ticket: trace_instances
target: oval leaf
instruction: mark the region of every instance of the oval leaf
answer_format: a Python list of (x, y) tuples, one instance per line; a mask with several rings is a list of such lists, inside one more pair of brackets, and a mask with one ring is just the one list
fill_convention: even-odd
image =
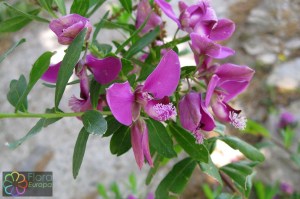
[(19, 110), (23, 112), (26, 112), (28, 105), (27, 98), (23, 98), (23, 99), (21, 102), (20, 99), (21, 97), (24, 93), (27, 87), (27, 82), (25, 77), (24, 76), (22, 74), (18, 80), (12, 80), (10, 83), (10, 87), (9, 91), (7, 95), (7, 98), (11, 105), (13, 105), (15, 108), (19, 101), (20, 105), (18, 106), (20, 107)]
[(105, 133), (107, 129), (107, 123), (100, 112), (95, 110), (88, 110), (81, 117), (85, 128), (88, 133), (95, 135), (101, 135)]
[(130, 128), (126, 126), (123, 126), (117, 130), (113, 135), (110, 142), (110, 150), (112, 154), (117, 154), (115, 155), (119, 156), (123, 154), (128, 151), (131, 147), (131, 141)]

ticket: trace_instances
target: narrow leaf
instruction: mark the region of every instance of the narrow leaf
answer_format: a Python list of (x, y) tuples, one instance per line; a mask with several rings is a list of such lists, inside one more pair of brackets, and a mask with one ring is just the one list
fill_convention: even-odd
[(84, 129), (86, 128), (82, 128), (78, 135), (74, 149), (73, 156), (73, 162), (72, 166), (73, 176), (75, 180), (78, 175), (82, 162), (85, 152), (87, 141), (90, 134)]
[(154, 161), (154, 167), (150, 168), (150, 169), (147, 176), (146, 181), (146, 185), (149, 185), (151, 183), (152, 179), (156, 173), (160, 165), (164, 158), (161, 155), (157, 154), (156, 155)]
[(20, 101), (21, 96), (24, 94), (27, 87), (27, 84), (26, 79), (22, 74), (18, 80), (12, 80), (10, 83), (10, 87), (9, 91), (7, 95), (7, 98), (11, 105), (12, 105), (15, 107), (17, 106), (18, 102), (20, 103), (20, 107), (19, 110), (26, 113), (28, 105), (27, 98), (23, 98), (23, 99), (24, 100)]
[(32, 14), (26, 13), (22, 11), (17, 9), (10, 5), (5, 2), (3, 4), (9, 8), (9, 9), (13, 11), (17, 14), (27, 18), (30, 19), (35, 20), (40, 22), (49, 23), (50, 21), (44, 18), (42, 18)]
[(85, 16), (89, 8), (89, 1), (85, 0), (74, 0), (72, 5), (71, 8), (70, 13), (76, 13), (82, 16)]
[(167, 175), (160, 183), (155, 193), (156, 197), (159, 198), (167, 198), (167, 197), (171, 191), (171, 193), (179, 194), (183, 191), (189, 179), (193, 172), (196, 165), (196, 161), (195, 161), (191, 158), (186, 158), (177, 163)]
[(5, 52), (0, 56), (0, 64), (14, 49), (26, 41), (26, 39), (22, 38), (24, 39), (22, 39), (17, 42), (12, 46)]
[(197, 144), (194, 137), (188, 132), (184, 129), (180, 127), (175, 124), (169, 125), (169, 127), (170, 132), (174, 135), (174, 136), (176, 140), (185, 151), (193, 158), (201, 162), (209, 163), (208, 162), (209, 158), (209, 153), (206, 147), (202, 144)]
[(18, 104), (17, 102), (16, 109), (14, 110), (18, 111), (23, 101), (27, 96), (32, 89), (36, 83), (47, 70), (50, 64), (50, 60), (54, 53), (50, 52), (45, 52), (37, 59), (35, 63), (34, 63), (29, 75), (29, 81), (25, 91), (20, 98)]
[[(24, 17), (25, 16), (17, 16), (10, 18), (4, 21), (1, 21), (0, 24), (0, 33), (3, 32), (15, 32), (21, 29), (31, 22), (32, 20), (32, 19)], [(37, 15), (39, 13), (40, 9), (35, 9), (37, 10), (30, 11), (29, 14), (33, 15)]]
[(95, 110), (87, 110), (82, 116), (82, 121), (87, 132), (94, 135), (101, 135), (105, 133), (107, 129), (107, 123), (100, 112)]
[(220, 175), (218, 168), (216, 166), (212, 161), (210, 157), (209, 156), (209, 160), (208, 163), (200, 162), (199, 164), (202, 171), (210, 176), (219, 182), (220, 185), (223, 186), (223, 182)]
[(119, 0), (124, 9), (129, 13), (133, 12), (132, 11), (132, 1), (130, 0)]
[(97, 109), (100, 93), (101, 89), (101, 85), (96, 81), (94, 79), (91, 81), (90, 90), (90, 99), (93, 109)]
[(256, 161), (262, 162), (265, 159), (264, 156), (259, 150), (245, 142), (239, 139), (239, 138), (227, 136), (219, 137), (219, 139), (223, 141), (231, 147), (231, 148), (239, 150), (242, 153), (248, 158), (251, 160)]
[(128, 59), (129, 59), (134, 55), (142, 50), (147, 46), (153, 42), (159, 33), (160, 31), (160, 27), (158, 26), (152, 31), (148, 33), (133, 44), (125, 54), (124, 57)]
[(58, 108), (60, 102), (64, 92), (67, 84), (73, 72), (73, 70), (79, 59), (84, 41), (85, 36), (87, 31), (87, 27), (79, 33), (73, 41), (68, 48), (66, 53), (62, 61), (60, 70), (59, 71), (56, 85), (55, 96), (55, 107)]
[(164, 125), (161, 123), (152, 119), (148, 119), (150, 120), (147, 120), (147, 124), (149, 136), (149, 142), (154, 149), (161, 155), (168, 158), (176, 157), (177, 155), (173, 148), (173, 144), (172, 140), (167, 131)]
[(63, 0), (54, 0), (56, 4), (57, 5), (59, 10), (62, 15), (66, 15), (66, 10), (65, 1)]
[(131, 147), (131, 141), (130, 128), (126, 126), (123, 126), (117, 130), (113, 135), (110, 142), (110, 150), (112, 154), (117, 154), (115, 155), (119, 156), (123, 154), (128, 151)]
[(258, 123), (252, 120), (247, 120), (247, 125), (245, 130), (243, 130), (243, 132), (255, 135), (261, 135), (265, 137), (270, 137), (270, 133), (269, 132), (265, 127)]
[(54, 13), (52, 9), (52, 6), (53, 0), (38, 0), (38, 1), (41, 6), (42, 7), (50, 13), (53, 14)]
[[(95, 2), (97, 2), (94, 6), (92, 10), (88, 13), (86, 15), (87, 18), (91, 18), (90, 17), (94, 12), (98, 10), (98, 8), (107, 0), (98, 0)], [(89, 3), (91, 4), (91, 2)], [(91, 6), (93, 5), (89, 5)]]

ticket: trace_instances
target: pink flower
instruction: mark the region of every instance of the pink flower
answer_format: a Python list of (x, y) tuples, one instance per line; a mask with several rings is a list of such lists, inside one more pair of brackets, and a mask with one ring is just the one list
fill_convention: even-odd
[(92, 30), (92, 26), (87, 18), (81, 16), (77, 14), (70, 14), (57, 19), (55, 19), (50, 22), (49, 27), (57, 36), (58, 38), (58, 42), (63, 45), (67, 45), (71, 44), (74, 39), (79, 33), (82, 29), (87, 28), (88, 28), (86, 36), (86, 41), (90, 36), (90, 34)]

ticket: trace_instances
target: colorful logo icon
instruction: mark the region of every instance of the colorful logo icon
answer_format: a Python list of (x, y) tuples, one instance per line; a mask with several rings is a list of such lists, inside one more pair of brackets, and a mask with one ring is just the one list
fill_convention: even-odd
[(19, 196), (24, 194), (28, 186), (28, 182), (23, 174), (18, 173), (20, 172), (15, 171), (5, 175), (3, 183), (3, 187), (6, 194), (12, 196)]

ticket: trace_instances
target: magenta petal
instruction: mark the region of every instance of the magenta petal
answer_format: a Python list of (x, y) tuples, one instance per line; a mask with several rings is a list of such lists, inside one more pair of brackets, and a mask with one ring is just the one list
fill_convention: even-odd
[(207, 108), (204, 104), (205, 103), (201, 102), (201, 113), (202, 117), (201, 121), (200, 128), (206, 131), (211, 131), (216, 127), (215, 122), (213, 117), (210, 113)]
[(235, 54), (235, 51), (233, 49), (223, 46), (219, 45), (220, 47), (220, 51), (218, 55), (214, 56), (214, 58), (218, 59), (222, 59), (226, 58)]
[(192, 43), (191, 45), (195, 52), (196, 52), (200, 55), (205, 55), (216, 58), (217, 57), (219, 56), (221, 50), (221, 46), (220, 45), (215, 43), (211, 40), (205, 36), (201, 36), (200, 34), (195, 33), (191, 33), (190, 35)]
[(230, 122), (229, 114), (230, 110), (228, 106), (220, 100), (218, 100), (212, 105), (212, 109), (214, 114), (217, 118), (219, 120), (222, 122)]
[(155, 3), (158, 4), (158, 5), (165, 14), (171, 19), (176, 22), (179, 28), (181, 27), (180, 23), (178, 18), (174, 12), (172, 6), (164, 0), (155, 0)]
[(148, 163), (151, 167), (153, 167), (153, 163), (149, 147), (148, 129), (147, 128), (146, 124), (143, 119), (142, 121), (144, 126), (144, 130), (142, 139), (142, 143), (143, 153)]
[(98, 59), (94, 57), (92, 56), (94, 55), (87, 55), (86, 62), (86, 64), (91, 70), (94, 75), (95, 80), (99, 83), (102, 84), (106, 84), (116, 79), (121, 69), (122, 65), (122, 64), (119, 58), (113, 57), (109, 57), (102, 59)]
[(60, 68), (61, 62), (58, 62), (60, 63), (50, 65), (46, 72), (42, 75), (41, 79), (47, 82), (54, 83), (56, 83), (58, 74)]
[(108, 105), (110, 108), (112, 113), (117, 120), (121, 123), (128, 126), (131, 125), (132, 121), (132, 108), (134, 101), (134, 95), (131, 90), (130, 83), (129, 85), (128, 81), (124, 83), (115, 83), (108, 88), (107, 91), (106, 97)]
[(83, 99), (79, 99), (74, 96), (73, 95), (70, 99), (68, 104), (73, 111), (76, 112), (84, 112), (88, 110), (92, 109), (92, 106), (90, 102), (90, 98), (82, 100)]
[(80, 90), (81, 92), (80, 97), (84, 99), (87, 99), (89, 96), (89, 80), (86, 69), (87, 70), (85, 66), (83, 66), (81, 70), (81, 71), (78, 72), (77, 76), (79, 77), (80, 81)]
[(235, 29), (235, 23), (228, 19), (219, 19), (217, 24), (216, 27), (213, 28), (210, 34), (210, 39), (217, 41), (225, 40), (229, 38), (233, 33)]
[(227, 63), (218, 67), (215, 73), (216, 74), (221, 78), (221, 81), (230, 80), (243, 81), (250, 81), (252, 78), (255, 72), (254, 70), (247, 66), (241, 66), (233, 64)]
[(201, 101), (201, 97), (199, 93), (195, 93), (193, 92), (186, 95), (180, 100), (178, 105), (179, 111), (179, 115), (180, 121), (183, 127), (184, 128), (188, 130), (193, 132), (194, 131), (198, 128), (202, 117), (201, 114), (200, 107)]
[(183, 1), (179, 1), (178, 5), (179, 7), (179, 9), (181, 13), (188, 8), (188, 5), (184, 2)]
[(165, 96), (170, 96), (176, 89), (180, 79), (180, 64), (178, 56), (173, 50), (167, 51), (156, 68), (148, 77), (145, 82), (143, 89), (143, 91), (151, 93), (155, 98), (160, 99), (164, 97)]
[(208, 107), (212, 96), (216, 87), (218, 84), (220, 80), (220, 79), (217, 75), (213, 75), (210, 80), (208, 85), (207, 90), (205, 102), (205, 106), (207, 106)]
[(143, 132), (140, 131), (140, 128), (137, 122), (133, 124), (131, 128), (131, 143), (135, 158), (136, 162), (140, 169), (141, 169), (144, 163), (144, 159), (143, 144), (143, 139), (142, 141), (143, 136)]
[(239, 81), (231, 80), (233, 81), (227, 80), (229, 81), (225, 81), (219, 84), (219, 87), (227, 93), (224, 93), (224, 97), (223, 101), (226, 102), (227, 102), (238, 95), (239, 94), (243, 92), (248, 86), (250, 82), (248, 81)]

